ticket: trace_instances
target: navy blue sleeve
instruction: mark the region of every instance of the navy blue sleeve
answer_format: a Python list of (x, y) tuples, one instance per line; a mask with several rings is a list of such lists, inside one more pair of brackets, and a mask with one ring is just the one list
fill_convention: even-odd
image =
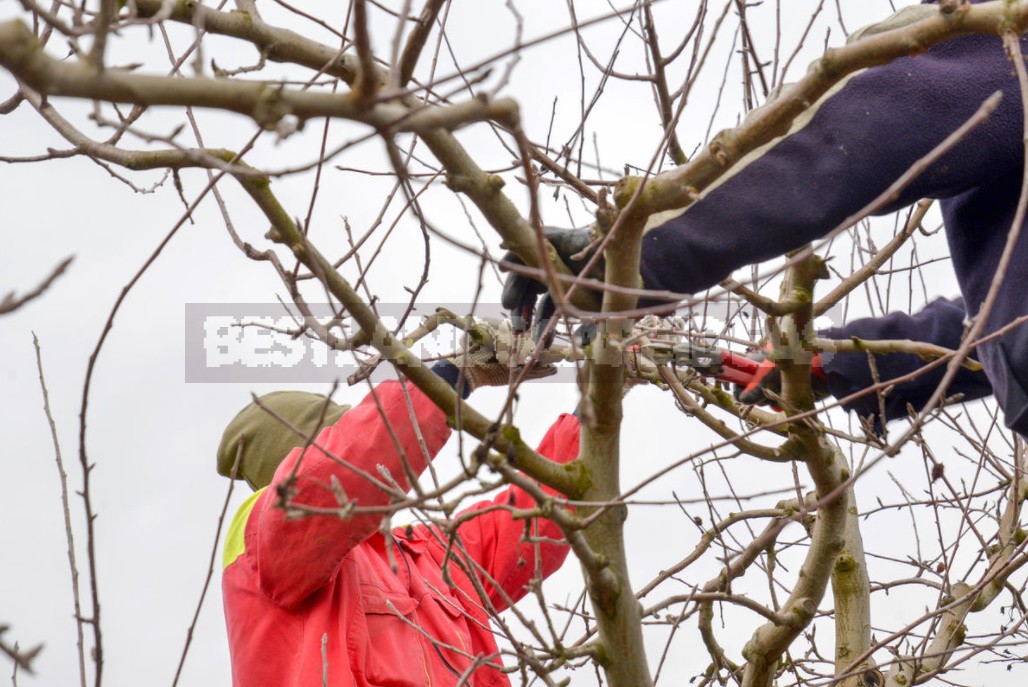
[(866, 206), (915, 163), (960, 126), (998, 89), (1005, 94), (996, 112), (906, 188), (884, 212), (892, 211), (924, 197), (949, 198), (1021, 168), (1022, 115), (1017, 82), (999, 36), (975, 35), (952, 39), (920, 54), (857, 73), (837, 91), (821, 99), (795, 123), (790, 133), (751, 155), (751, 159), (730, 170), (682, 214), (651, 230), (644, 238), (640, 271), (646, 288), (692, 294), (715, 285), (739, 267), (777, 257), (817, 239)]
[(461, 370), (451, 361), (444, 360), (435, 363), (431, 368), (433, 372), (447, 382), (452, 387), (457, 390), (460, 383), (459, 392), (463, 399), (467, 400), (471, 392), (471, 388), (466, 379), (461, 379)]
[[(962, 299), (936, 299), (916, 314), (891, 313), (883, 317), (856, 320), (843, 326), (821, 332), (822, 337), (834, 339), (848, 339), (855, 337), (866, 340), (887, 339), (908, 339), (926, 342), (952, 349), (958, 348), (964, 328), (965, 310)], [(829, 388), (835, 397), (844, 398), (875, 384), (866, 353), (824, 354), (824, 368), (828, 376)], [(896, 387), (884, 398), (885, 421), (908, 416), (908, 403), (916, 411), (920, 411), (933, 394), (945, 374), (945, 365), (940, 365)], [(874, 355), (879, 378), (883, 382), (910, 374), (925, 366), (927, 362), (914, 354)], [(985, 397), (993, 392), (985, 372), (973, 372), (962, 367), (947, 390), (948, 395), (963, 394), (965, 401)], [(843, 406), (862, 416), (873, 415), (879, 421), (879, 401), (877, 393), (869, 393)]]

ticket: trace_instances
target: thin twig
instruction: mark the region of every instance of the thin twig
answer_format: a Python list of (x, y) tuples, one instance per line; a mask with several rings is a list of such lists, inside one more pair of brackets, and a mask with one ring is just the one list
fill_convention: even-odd
[(61, 276), (74, 259), (74, 256), (70, 256), (53, 268), (50, 273), (40, 284), (30, 291), (23, 295), (17, 296), (13, 291), (7, 294), (0, 302), (0, 315), (6, 314), (15, 311), (27, 303), (43, 294), (52, 284), (57, 278)]
[(190, 646), (194, 636), (194, 632), (212, 579), (218, 552), (218, 545), (220, 541), (220, 534), (227, 514), (243, 452), (244, 445), (241, 440), (237, 445), (236, 456), (229, 474), (229, 483), (224, 502), (218, 518), (206, 574), (203, 586), (190, 624), (187, 630), (186, 639), (181, 653), (172, 684), (172, 687), (176, 687), (179, 681)]
[(72, 524), (66, 474), (55, 421), (53, 417), (49, 401), (49, 395), (45, 379), (41, 357), (41, 348), (36, 335), (33, 331), (33, 343), (35, 350), (38, 374), (43, 400), (44, 410), (50, 430), (61, 489), (61, 499), (64, 521), (73, 600), (74, 617), (76, 622), (77, 649), (81, 687), (87, 687), (83, 621), (79, 581), (79, 575), (75, 552), (74, 530)]
[(8, 656), (14, 662), (14, 675), (15, 681), (19, 669), (33, 675), (32, 662), (42, 649), (44, 645), (40, 644), (28, 650), (21, 650), (17, 642), (12, 646), (8, 644), (2, 639), (2, 635), (9, 629), (9, 625), (0, 624), (0, 652)]

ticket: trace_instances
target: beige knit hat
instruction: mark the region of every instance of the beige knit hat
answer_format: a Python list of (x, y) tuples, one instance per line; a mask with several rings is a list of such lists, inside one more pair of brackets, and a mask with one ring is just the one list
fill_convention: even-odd
[(217, 453), (217, 472), (224, 476), (230, 476), (241, 446), (240, 462), (236, 475), (236, 479), (245, 479), (254, 490), (268, 486), (278, 466), (294, 447), (306, 445), (308, 436), (316, 436), (323, 427), (333, 425), (351, 406), (336, 404), (325, 396), (307, 392), (271, 392), (258, 398), (262, 405), (300, 431), (304, 436), (299, 435), (253, 401), (237, 414), (225, 429)]

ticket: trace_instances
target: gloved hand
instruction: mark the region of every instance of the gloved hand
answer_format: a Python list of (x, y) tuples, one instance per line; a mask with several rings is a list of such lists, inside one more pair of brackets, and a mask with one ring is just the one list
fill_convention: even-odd
[(678, 317), (661, 318), (655, 315), (647, 315), (637, 322), (633, 328), (631, 336), (632, 344), (625, 350), (624, 357), (626, 368), (626, 389), (639, 383), (659, 377), (658, 365), (669, 363), (674, 357), (674, 346), (684, 341), (685, 321)]
[[(555, 307), (544, 285), (533, 278), (511, 272), (505, 282), (501, 299), (503, 307), (510, 312), (513, 326), (516, 331), (526, 331), (533, 322), (533, 314), (535, 314), (535, 339), (539, 338), (546, 327), (549, 319), (555, 311)], [(553, 246), (556, 252), (575, 274), (579, 274), (588, 262), (590, 256), (582, 256), (575, 260), (571, 257), (579, 254), (589, 246), (594, 238), (588, 229), (571, 229), (546, 227), (544, 231), (545, 236)], [(603, 262), (601, 258), (589, 275), (602, 279), (603, 271)], [(513, 252), (507, 252), (503, 260), (521, 265), (525, 263)], [(546, 294), (539, 303), (537, 313), (536, 302), (540, 294)]]
[[(465, 383), (471, 390), (484, 386), (502, 386), (521, 375), (521, 370), (529, 361), (536, 345), (528, 335), (515, 332), (509, 320), (483, 319), (471, 321), (467, 337), (467, 348), (457, 352), (450, 360), (463, 370)], [(557, 374), (555, 366), (535, 364), (525, 374), (524, 380), (532, 380)]]
[[(745, 386), (735, 385), (735, 396), (741, 402), (747, 404), (759, 404), (766, 405), (774, 403), (774, 398), (764, 392), (768, 391), (777, 396), (781, 393), (781, 374), (775, 362), (769, 358), (766, 350), (748, 356), (760, 361), (760, 367)], [(823, 367), (821, 355), (816, 353), (811, 360), (810, 366), (812, 389), (817, 400), (825, 398), (830, 395), (827, 375)]]

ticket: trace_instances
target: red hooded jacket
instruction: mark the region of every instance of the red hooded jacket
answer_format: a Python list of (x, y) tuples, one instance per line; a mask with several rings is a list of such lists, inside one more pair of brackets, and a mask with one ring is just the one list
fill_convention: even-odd
[[(405, 490), (408, 486), (402, 455), (415, 475), (421, 473), (451, 435), (444, 414), (413, 386), (408, 384), (410, 407), (399, 382), (386, 382), (332, 426), (324, 428), (306, 453), (295, 448), (279, 467), (270, 488), (255, 493), (238, 511), (226, 541), (223, 592), (235, 687), (312, 687), (466, 685), (489, 687), (508, 685), (488, 617), (524, 597), (531, 579), (555, 572), (569, 552), (556, 525), (542, 518), (533, 523), (535, 543), (524, 541), (525, 521), (512, 519), (509, 508), (532, 508), (535, 502), (520, 489), (511, 488), (462, 512), (483, 511), (458, 526), (460, 546), (448, 547), (445, 535), (436, 528), (420, 525), (393, 530), (390, 544), (380, 531), (381, 515), (364, 515), (343, 519), (329, 515), (286, 520), (283, 509), (275, 507), (277, 486), (295, 470), (293, 503), (338, 510), (334, 481), (350, 501), (363, 507), (388, 504), (392, 498), (380, 487), (383, 467)], [(578, 456), (579, 425), (575, 416), (562, 415), (544, 437), (538, 451), (563, 463)], [(410, 418), (416, 416), (424, 448)]]

